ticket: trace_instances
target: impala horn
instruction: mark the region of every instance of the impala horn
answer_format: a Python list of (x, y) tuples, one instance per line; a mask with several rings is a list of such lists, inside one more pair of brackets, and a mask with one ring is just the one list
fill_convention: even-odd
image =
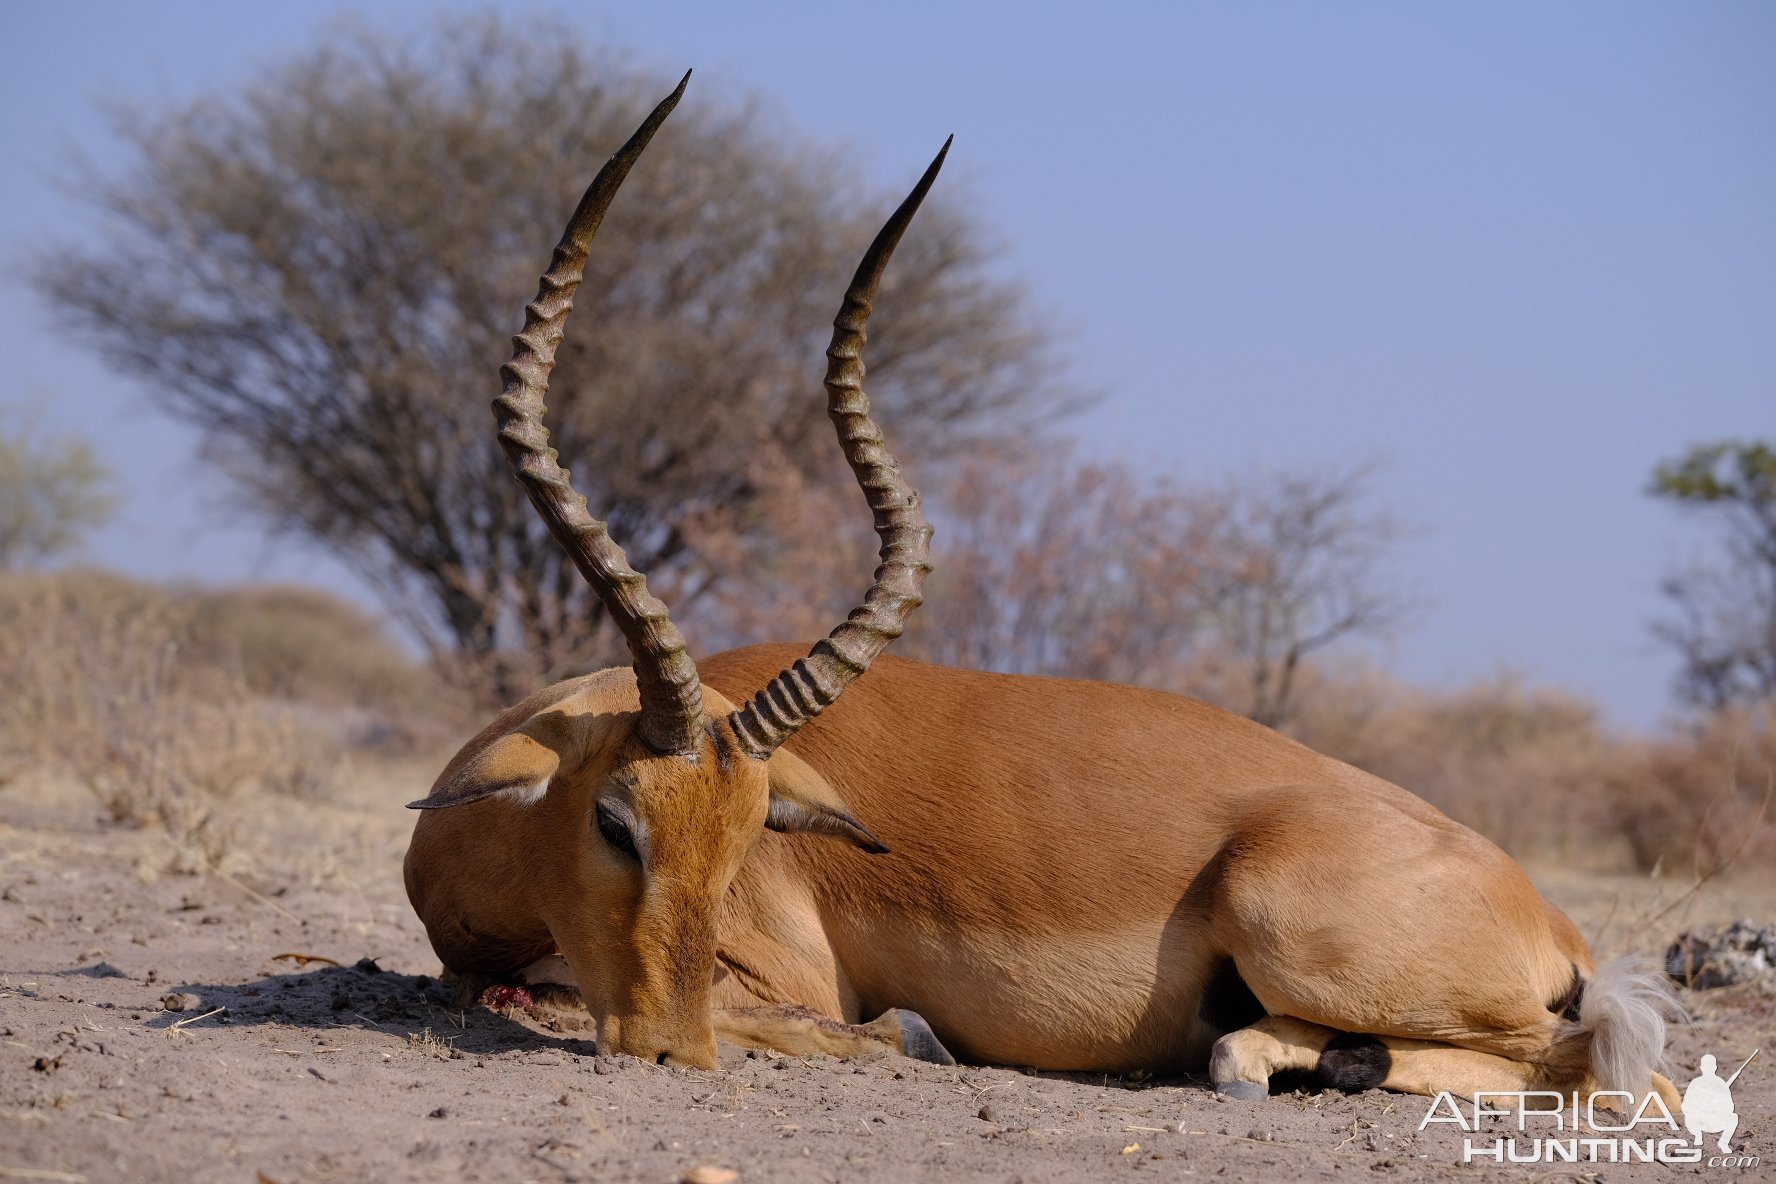
[(513, 338), (514, 353), (500, 371), (504, 392), (493, 403), (502, 446), (530, 500), (620, 628), (631, 652), (643, 711), (638, 730), (644, 742), (658, 754), (695, 754), (704, 725), (701, 684), (683, 638), (671, 621), (666, 606), (648, 592), (644, 575), (631, 568), (621, 547), (611, 538), (605, 523), (593, 517), (548, 443), (543, 399), (573, 297), (582, 280), (589, 247), (611, 201), (631, 167), (683, 95), (690, 73), (652, 112), (622, 148), (600, 170), (573, 213), (532, 302), (526, 306), (523, 330)]
[(803, 658), (777, 676), (745, 706), (728, 717), (738, 741), (755, 757), (764, 758), (831, 703), (901, 634), (907, 617), (922, 603), (922, 585), (931, 568), (928, 557), (932, 529), (921, 514), (919, 493), (907, 484), (870, 413), (870, 403), (862, 387), (865, 369), (862, 356), (871, 304), (893, 250), (937, 176), (951, 143), (948, 139), (915, 187), (881, 229), (854, 275), (837, 318), (827, 356), (828, 413), (835, 425), (844, 455), (865, 494), (881, 541), (880, 562), (863, 604)]

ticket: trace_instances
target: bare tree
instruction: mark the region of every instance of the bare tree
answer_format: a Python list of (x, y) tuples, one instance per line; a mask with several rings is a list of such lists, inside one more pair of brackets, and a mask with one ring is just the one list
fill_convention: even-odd
[(1124, 464), (1076, 464), (1065, 456), (1033, 450), (1029, 453), (982, 457), (959, 469), (937, 494), (944, 559), (929, 582), (929, 616), (907, 651), (935, 661), (1017, 673), (1043, 673), (1156, 686), (1174, 685), (1191, 668), (1203, 639), (1209, 574), (1226, 506), (1220, 493), (1143, 480)]
[[(123, 176), (88, 178), (84, 193), (108, 219), (106, 235), (44, 255), (34, 273), (39, 289), (117, 365), (149, 381), (163, 408), (201, 427), (208, 456), (270, 525), (338, 552), (382, 589), (390, 609), (422, 630), (437, 651), (493, 668), (498, 692), (578, 670), (615, 652), (601, 609), (526, 505), (495, 445), (487, 408), (507, 342), (561, 223), (590, 174), (669, 84), (578, 45), (564, 28), (456, 22), (413, 44), (339, 34), (243, 91), (120, 123), (137, 163)], [(842, 157), (784, 138), (750, 104), (703, 96), (663, 131), (602, 230), (551, 389), (553, 441), (638, 567), (681, 606), (717, 585), (727, 569), (710, 561), (692, 524), (722, 514), (743, 534), (760, 528), (761, 455), (798, 471), (824, 462), (831, 446), (818, 395), (825, 334), (853, 263), (892, 198), (864, 198)], [(925, 471), (969, 449), (1009, 412), (1039, 421), (1071, 398), (1020, 290), (997, 278), (980, 230), (939, 204), (905, 244), (879, 300), (870, 379), (894, 434)]]
[(1669, 575), (1661, 585), (1675, 615), (1654, 625), (1656, 635), (1676, 649), (1683, 662), (1677, 691), (1684, 700), (1711, 710), (1776, 697), (1776, 448), (1756, 441), (1695, 445), (1680, 458), (1656, 467), (1650, 493), (1708, 513), (1724, 530), (1723, 554), (1715, 562), (1696, 562)]
[(75, 549), (92, 530), (104, 524), (113, 510), (112, 475), (97, 458), (89, 444), (76, 436), (47, 434), (27, 415), (16, 417), (10, 426), (0, 421), (0, 571), (42, 562)]
[(1285, 475), (1270, 481), (1253, 480), (1235, 487), (1218, 554), (1220, 562), (1212, 604), (1216, 630), (1235, 684), (1244, 684), (1229, 705), (1272, 727), (1288, 723), (1297, 707), (1298, 675), (1306, 657), (1344, 639), (1386, 636), (1410, 617), (1416, 600), (1390, 586), (1383, 568), (1401, 528), (1389, 513), (1371, 506), (1368, 488), (1373, 468), (1365, 466), (1339, 473)]
[[(1384, 636), (1406, 618), (1415, 601), (1387, 587), (1384, 565), (1398, 528), (1390, 516), (1368, 504), (1368, 468), (1321, 476), (1247, 476), (1219, 483), (1185, 484), (1138, 473), (1126, 463), (1079, 463), (1065, 448), (992, 449), (948, 470), (927, 493), (939, 561), (926, 586), (926, 605), (899, 647), (906, 656), (977, 668), (1116, 681), (1195, 694), (1276, 726), (1290, 723), (1312, 685), (1299, 677), (1309, 657), (1344, 639)], [(728, 584), (709, 606), (709, 632), (732, 639), (816, 635), (843, 605), (844, 574), (868, 563), (872, 541), (838, 500), (798, 485), (770, 503), (785, 517), (769, 532), (780, 544), (754, 554), (758, 565)], [(738, 536), (718, 524), (714, 533), (730, 540)]]

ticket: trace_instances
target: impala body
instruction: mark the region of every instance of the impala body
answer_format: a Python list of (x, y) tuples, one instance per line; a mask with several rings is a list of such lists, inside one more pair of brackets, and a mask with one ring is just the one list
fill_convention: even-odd
[(797, 1053), (889, 1047), (914, 1055), (1076, 1070), (1208, 1068), (1218, 1090), (1259, 1097), (1278, 1070), (1311, 1070), (1329, 1087), (1415, 1090), (1658, 1089), (1675, 1113), (1676, 1093), (1654, 1072), (1671, 997), (1655, 978), (1594, 964), (1581, 936), (1504, 852), (1407, 792), (1241, 718), (1186, 698), (1122, 686), (949, 669), (881, 656), (919, 602), (930, 533), (861, 392), (864, 325), (881, 272), (943, 160), (940, 155), (868, 251), (836, 321), (828, 374), (829, 411), (882, 534), (882, 563), (862, 607), (815, 647), (757, 646), (692, 663), (676, 628), (556, 465), (541, 423), (542, 393), (589, 243), (617, 186), (684, 89), (682, 83), (596, 178), (570, 223), (519, 336), (497, 409), (501, 440), (532, 500), (627, 636), (635, 664), (555, 685), (506, 711), (457, 755), (424, 800), (405, 868), (408, 893), (447, 969), (473, 982), (502, 976), (568, 982), (595, 1020), (601, 1049), (713, 1068), (717, 1036)]

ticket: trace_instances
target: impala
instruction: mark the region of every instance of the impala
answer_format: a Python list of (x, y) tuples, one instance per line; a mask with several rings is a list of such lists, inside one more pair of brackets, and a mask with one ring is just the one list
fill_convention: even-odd
[(599, 173), (573, 214), (502, 372), (498, 437), (530, 499), (625, 635), (634, 664), (559, 683), (506, 710), (456, 754), (423, 801), (404, 869), (408, 894), (447, 970), (469, 981), (552, 979), (570, 984), (591, 1015), (601, 1051), (713, 1069), (717, 1037), (794, 1053), (891, 1048), (911, 1055), (1066, 1070), (1179, 1070), (1206, 1065), (1218, 1091), (1259, 1098), (1277, 1071), (1307, 1070), (1327, 1087), (1437, 1092), (1656, 1088), (1676, 1113), (1676, 1092), (1657, 1074), (1670, 989), (1620, 966), (1596, 967), (1581, 935), (1503, 851), (1407, 792), (1238, 716), (1190, 699), (1127, 686), (974, 672), (882, 656), (920, 600), (931, 532), (861, 390), (866, 318), (888, 259), (942, 165), (942, 151), (869, 247), (836, 317), (825, 386), (841, 446), (874, 515), (882, 559), (861, 607), (811, 650), (764, 644), (693, 662), (678, 628), (555, 462), (541, 402), (591, 241), (617, 188), (684, 91), (683, 81)]

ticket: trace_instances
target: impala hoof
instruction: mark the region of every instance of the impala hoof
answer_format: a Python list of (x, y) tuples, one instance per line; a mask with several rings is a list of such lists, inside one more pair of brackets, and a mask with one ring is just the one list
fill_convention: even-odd
[(896, 1008), (894, 1013), (899, 1027), (901, 1051), (907, 1057), (941, 1065), (952, 1066), (958, 1063), (939, 1040), (923, 1017), (915, 1012)]
[(1214, 1088), (1218, 1094), (1233, 1099), (1251, 1101), (1260, 1101), (1268, 1098), (1268, 1088), (1266, 1084), (1236, 1080), (1215, 1083)]

